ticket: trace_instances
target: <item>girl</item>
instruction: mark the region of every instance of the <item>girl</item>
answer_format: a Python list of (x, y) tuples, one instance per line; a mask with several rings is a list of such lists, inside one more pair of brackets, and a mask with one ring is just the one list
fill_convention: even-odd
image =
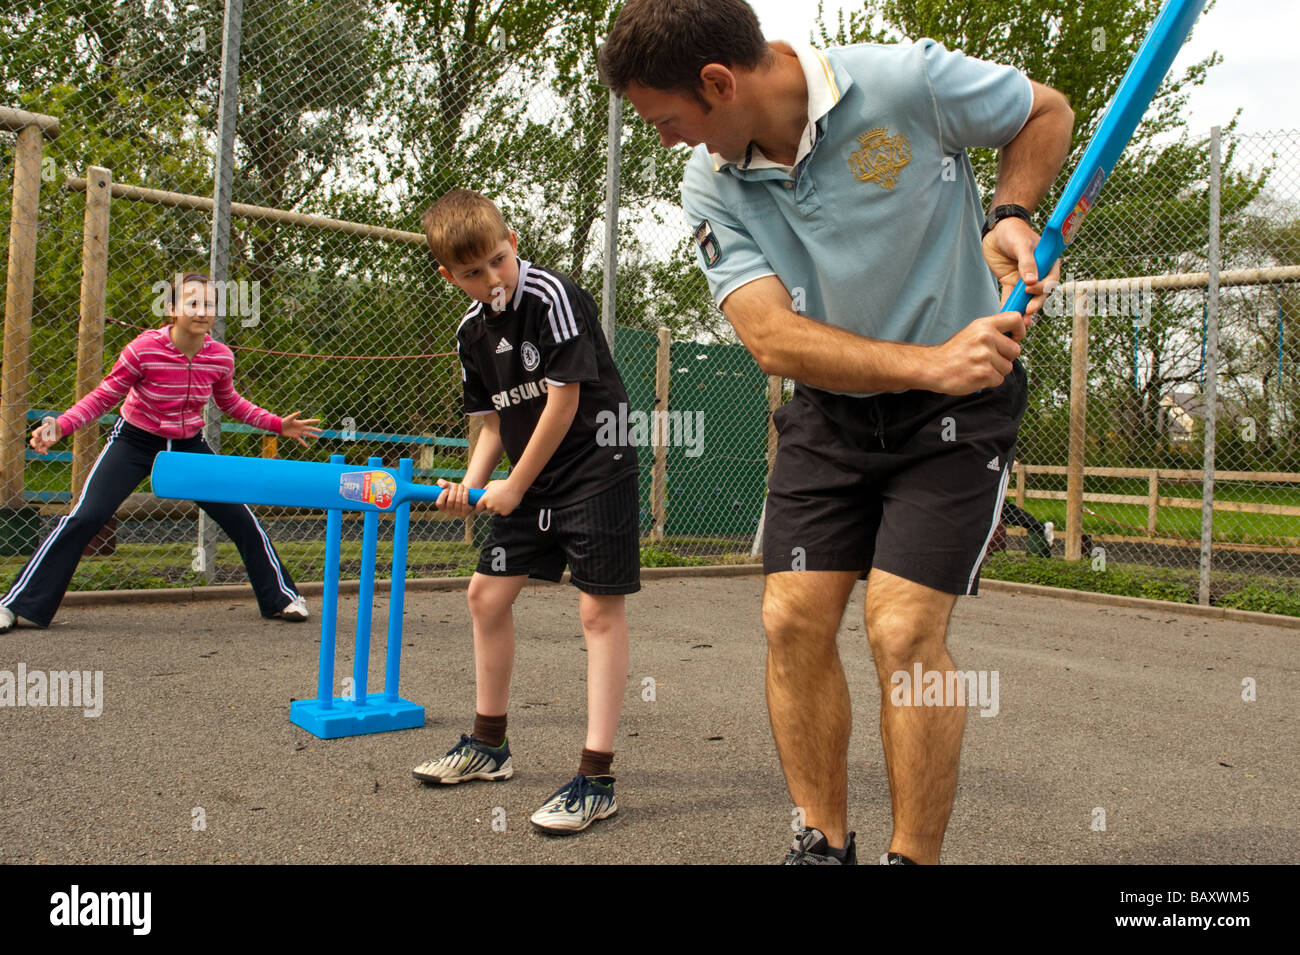
[[(217, 313), (217, 289), (207, 276), (191, 273), (166, 291), (166, 310), (171, 325), (144, 332), (126, 346), (105, 381), (50, 425), (43, 425), (31, 434), (30, 445), (42, 455), (58, 440), (112, 409), (125, 396), (120, 417), (92, 469), (76, 505), (41, 544), (0, 603), (0, 633), (10, 630), (19, 616), (43, 628), (51, 623), (85, 547), (150, 471), (156, 454), (163, 450), (213, 454), (202, 437), (203, 409), (211, 396), (222, 411), (238, 420), (306, 443), (303, 436), (319, 436), (318, 419), (298, 419), (298, 412), (279, 418), (238, 396), (232, 385), (234, 358), (231, 349), (207, 336)], [(306, 604), (267, 536), (246, 505), (198, 502), (237, 545), (264, 616), (302, 622), (309, 616)]]

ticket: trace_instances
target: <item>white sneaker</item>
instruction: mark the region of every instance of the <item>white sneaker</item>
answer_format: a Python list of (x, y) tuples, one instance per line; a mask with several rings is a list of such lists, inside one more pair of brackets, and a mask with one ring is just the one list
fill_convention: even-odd
[(569, 834), (583, 830), (596, 821), (609, 817), (617, 811), (613, 788), (614, 778), (610, 776), (590, 778), (580, 774), (552, 795), (530, 819), (532, 825), (545, 832), (553, 834)]
[(0, 605), (0, 633), (4, 633), (10, 631), (14, 626), (16, 619), (15, 615), (6, 607)]
[(275, 617), (286, 621), (295, 622), (302, 622), (307, 620), (309, 616), (308, 609), (304, 598), (300, 596), (274, 615)]
[(465, 734), (461, 734), (460, 741), (442, 757), (426, 761), (412, 771), (416, 778), (426, 782), (444, 784), (454, 784), (469, 780), (480, 780), (499, 781), (508, 779), (514, 774), (508, 741), (504, 740), (501, 746), (495, 748), (489, 747)]

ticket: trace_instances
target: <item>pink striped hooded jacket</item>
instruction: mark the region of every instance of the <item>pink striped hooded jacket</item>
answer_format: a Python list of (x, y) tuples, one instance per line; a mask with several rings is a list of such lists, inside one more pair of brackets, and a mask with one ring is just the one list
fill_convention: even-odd
[(233, 387), (234, 355), (229, 348), (208, 336), (194, 359), (189, 359), (172, 344), (169, 327), (145, 331), (124, 348), (112, 370), (98, 386), (57, 419), (61, 435), (67, 435), (110, 410), (125, 397), (121, 413), (128, 423), (164, 438), (191, 438), (203, 427), (203, 409), (211, 396), (223, 413), (238, 421), (279, 434), (283, 420), (241, 397)]

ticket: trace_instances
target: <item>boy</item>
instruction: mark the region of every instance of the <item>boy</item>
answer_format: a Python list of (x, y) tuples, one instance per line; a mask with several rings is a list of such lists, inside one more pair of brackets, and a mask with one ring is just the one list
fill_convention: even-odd
[[(497, 515), (468, 590), (476, 664), (475, 728), (442, 757), (429, 760), (412, 770), (420, 780), (446, 784), (476, 779), (503, 780), (514, 774), (506, 733), (508, 698), (515, 643), (512, 606), (528, 576), (558, 582), (567, 563), (580, 594), (580, 614), (587, 648), (588, 726), (576, 776), (548, 799), (530, 819), (544, 833), (575, 833), (616, 812), (611, 768), (614, 738), (626, 685), (629, 648), (623, 596), (639, 590), (639, 510), (635, 448), (598, 442), (597, 415), (628, 401), (598, 320), (593, 298), (566, 277), (517, 258), (517, 238), (492, 202), (471, 190), (456, 190), (443, 196), (423, 213), (422, 223), (440, 274), (475, 300), (457, 330), (466, 412), (483, 418), (483, 427), (463, 484), (438, 483), (448, 489), (437, 506), (451, 514), (468, 515), (467, 487), (486, 488), (476, 509)], [(488, 481), (504, 450), (514, 464), (507, 479)]]

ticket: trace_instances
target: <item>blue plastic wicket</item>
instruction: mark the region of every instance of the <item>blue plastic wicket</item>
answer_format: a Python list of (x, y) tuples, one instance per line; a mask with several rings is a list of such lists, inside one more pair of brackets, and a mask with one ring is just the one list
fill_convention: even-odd
[[(393, 558), (391, 577), (390, 607), (404, 607), (410, 504), (406, 502), (399, 507), (394, 525)], [(389, 611), (387, 651), (385, 667), (385, 699), (391, 702), (397, 701), (400, 676), (400, 661), (402, 634), (402, 614), (394, 615)], [(413, 465), (410, 459), (402, 459), (399, 463), (399, 478), (409, 482), (413, 477)]]
[[(409, 502), (401, 504), (394, 517), (393, 565), (388, 618), (388, 632), (384, 693), (367, 693), (370, 641), (378, 541), (378, 513), (373, 509), (366, 510), (363, 522), (362, 563), (360, 578), (352, 693), (334, 698), (333, 689), (342, 529), (342, 509), (327, 510), (321, 645), (317, 699), (292, 701), (290, 709), (290, 721), (323, 739), (327, 739), (424, 726), (424, 707), (398, 696), (410, 508)], [(409, 481), (413, 472), (412, 460), (404, 458), (399, 462), (399, 475)], [(382, 459), (371, 457), (367, 466), (380, 467)], [(332, 464), (344, 464), (343, 455), (332, 455)]]

